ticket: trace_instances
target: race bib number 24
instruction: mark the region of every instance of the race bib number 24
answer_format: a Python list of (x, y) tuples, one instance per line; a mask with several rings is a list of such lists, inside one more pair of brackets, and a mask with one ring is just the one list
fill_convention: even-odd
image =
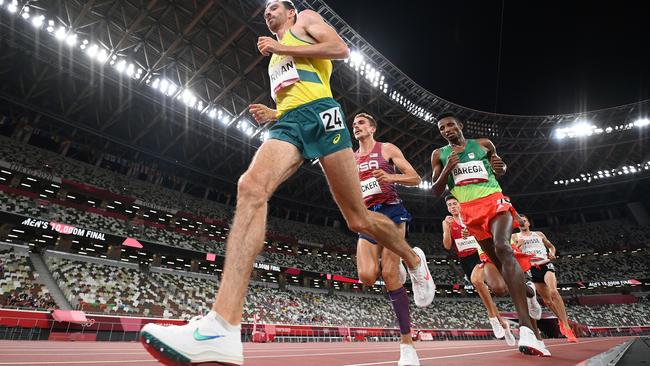
[(325, 132), (329, 132), (344, 129), (345, 127), (342, 119), (342, 115), (341, 111), (339, 107), (335, 107), (324, 111), (319, 114), (325, 130)]

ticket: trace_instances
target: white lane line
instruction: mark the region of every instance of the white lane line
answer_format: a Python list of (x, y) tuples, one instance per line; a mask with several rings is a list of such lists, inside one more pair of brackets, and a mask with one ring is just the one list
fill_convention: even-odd
[[(510, 352), (518, 352), (518, 349), (509, 349), (505, 350), (501, 350), (478, 352), (441, 356), (422, 358), (420, 358), (420, 361), (441, 359), (456, 358), (470, 356), (490, 354)], [(554, 344), (547, 346), (547, 348), (554, 347), (570, 346), (584, 344), (592, 343), (597, 342), (608, 341), (611, 339), (598, 339), (600, 340), (584, 341), (577, 343)], [(373, 362), (369, 363), (351, 364), (343, 365), (346, 366), (367, 366), (372, 365), (393, 364), (395, 363), (394, 359), (393, 361)]]
[(136, 364), (147, 363), (158, 363), (158, 361), (154, 359), (147, 359), (143, 360), (121, 360), (109, 361), (111, 360), (103, 361), (65, 361), (45, 362), (41, 361), (35, 362), (0, 362), (0, 365), (53, 365), (62, 364), (66, 365), (71, 364), (95, 364), (118, 363)]
[[(246, 359), (280, 358), (281, 357), (306, 357), (319, 356), (342, 355), (351, 355), (375, 353), (395, 353), (399, 352), (399, 347), (394, 347), (386, 350), (380, 349), (381, 350), (374, 349), (376, 350), (361, 351), (359, 352), (354, 349), (345, 350), (341, 350), (336, 352), (299, 354), (270, 355), (245, 356)], [(447, 350), (454, 349), (467, 348), (467, 346), (456, 346), (454, 347), (428, 348), (417, 348), (418, 352), (430, 351)], [(482, 346), (473, 346), (474, 348), (493, 347), (500, 347), (504, 345), (484, 345)]]

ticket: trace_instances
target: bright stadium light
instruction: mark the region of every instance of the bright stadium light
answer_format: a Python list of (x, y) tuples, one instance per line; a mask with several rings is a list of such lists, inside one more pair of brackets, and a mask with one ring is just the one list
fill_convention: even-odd
[(125, 60), (121, 60), (116, 64), (115, 68), (117, 71), (121, 73), (125, 71), (126, 67), (126, 62)]
[(96, 58), (99, 62), (104, 63), (108, 60), (109, 56), (107, 51), (103, 48), (99, 50), (99, 51)]
[(650, 119), (646, 118), (641, 118), (637, 120), (632, 124), (636, 127), (644, 127), (650, 125)]
[(91, 44), (93, 45), (88, 46), (85, 51), (88, 56), (88, 57), (93, 58), (97, 55), (99, 48), (96, 44)]
[(71, 34), (69, 34), (66, 38), (66, 44), (69, 46), (74, 46), (77, 42), (77, 35), (73, 33)]
[(7, 7), (7, 9), (10, 13), (14, 13), (17, 12), (18, 8), (18, 5), (17, 0), (12, 0)]
[(57, 40), (62, 41), (66, 39), (66, 34), (67, 32), (65, 28), (66, 27), (60, 26), (56, 31), (54, 35)]
[(54, 20), (50, 20), (49, 19), (47, 29), (46, 27), (47, 32), (51, 33), (54, 32), (54, 24), (55, 26)]
[(31, 22), (32, 24), (35, 28), (39, 28), (43, 25), (45, 18), (43, 15), (41, 15), (33, 17)]
[(584, 173), (580, 174), (574, 178), (569, 178), (564, 180), (554, 181), (554, 185), (561, 184), (567, 185), (570, 183), (576, 183), (585, 182), (590, 183), (597, 180), (601, 180), (621, 176), (641, 174), (650, 170), (650, 162), (643, 163), (622, 166), (618, 168), (602, 170), (599, 170), (593, 173)]

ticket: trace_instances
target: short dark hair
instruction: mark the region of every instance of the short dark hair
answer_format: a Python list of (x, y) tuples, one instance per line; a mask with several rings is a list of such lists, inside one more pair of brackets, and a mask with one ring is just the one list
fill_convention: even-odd
[(458, 201), (458, 199), (454, 196), (451, 194), (447, 194), (449, 195), (446, 195), (444, 199), (445, 199), (445, 203), (446, 202), (450, 200), (453, 199)]
[(454, 119), (458, 122), (461, 122), (461, 120), (458, 116), (458, 115), (450, 111), (444, 111), (446, 112), (442, 112), (437, 118), (437, 122), (438, 122), (443, 119), (446, 118), (450, 117)]
[(297, 12), (298, 12), (295, 6), (292, 1), (282, 0), (278, 2), (281, 2), (287, 10), (294, 10), (296, 14), (293, 19), (294, 25), (297, 21)]
[(377, 128), (377, 123), (374, 117), (371, 115), (367, 113), (361, 112), (363, 113), (357, 113), (359, 114), (355, 115), (353, 120), (355, 120), (360, 117), (367, 119), (373, 127)]

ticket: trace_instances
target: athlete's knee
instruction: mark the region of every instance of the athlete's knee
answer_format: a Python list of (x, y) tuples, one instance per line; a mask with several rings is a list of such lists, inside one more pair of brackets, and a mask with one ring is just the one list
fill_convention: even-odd
[(551, 294), (550, 296), (547, 294), (540, 294), (542, 299), (544, 303), (547, 307), (551, 307), (554, 305), (555, 301), (554, 297)]
[(398, 268), (390, 268), (384, 267), (382, 264), (382, 277), (384, 281), (388, 287), (394, 287), (400, 285), (399, 281), (399, 277)]
[(552, 301), (557, 302), (562, 301), (562, 300), (561, 296), (557, 290), (553, 290), (551, 293), (551, 297), (550, 295)]
[(514, 260), (514, 256), (513, 251), (510, 245), (509, 244), (497, 243), (495, 241), (495, 253), (499, 260), (503, 263), (508, 260)]
[(503, 297), (507, 295), (508, 293), (508, 289), (505, 283), (499, 283), (492, 287), (491, 288), (492, 292), (497, 296), (499, 297)]
[(248, 173), (244, 173), (240, 178), (238, 182), (238, 201), (243, 201), (251, 203), (255, 206), (264, 204), (268, 199), (270, 195), (266, 190), (259, 182)]
[(476, 288), (482, 285), (484, 282), (483, 276), (477, 272), (481, 271), (483, 270), (474, 270), (471, 275), (470, 281), (475, 288)]
[(346, 220), (349, 229), (353, 232), (362, 233), (367, 235), (371, 233), (369, 231), (372, 225), (369, 215), (365, 214), (355, 215), (351, 217), (347, 217)]
[(378, 269), (376, 268), (367, 268), (369, 269), (360, 270), (358, 274), (359, 274), (359, 278), (363, 285), (369, 286), (373, 286), (375, 283), (377, 279), (378, 275)]

